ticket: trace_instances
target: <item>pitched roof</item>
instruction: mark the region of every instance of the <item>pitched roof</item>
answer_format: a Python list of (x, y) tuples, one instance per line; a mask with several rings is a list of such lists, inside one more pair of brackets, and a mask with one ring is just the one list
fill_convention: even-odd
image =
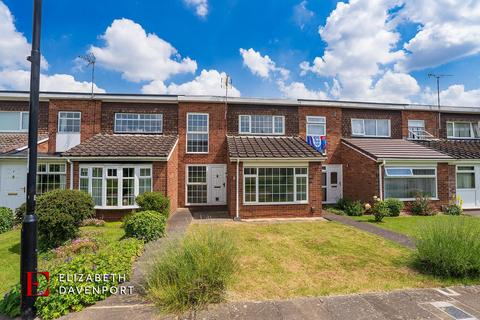
[(352, 138), (350, 139), (342, 139), (346, 144), (376, 159), (386, 158), (391, 159), (408, 159), (413, 160), (417, 159), (421, 160), (436, 159), (452, 159), (448, 155), (407, 140), (399, 139)]
[(283, 137), (235, 136), (228, 136), (227, 139), (229, 155), (230, 158), (254, 158), (258, 159), (265, 158), (276, 158), (280, 159), (285, 158), (312, 159), (311, 158), (321, 159), (325, 157), (322, 154), (309, 145), (300, 137)]
[(456, 159), (480, 159), (480, 140), (452, 140), (440, 139), (442, 140), (420, 141), (414, 141), (417, 143), (428, 148), (441, 152), (450, 156)]
[(146, 157), (167, 157), (176, 144), (178, 138), (174, 135), (157, 135), (127, 134), (98, 134), (62, 154), (65, 156), (78, 157)]
[[(20, 148), (28, 146), (28, 133), (2, 133), (0, 136), (0, 154), (8, 153), (16, 150)], [(44, 140), (48, 138), (48, 135), (44, 134), (38, 135), (38, 141)]]

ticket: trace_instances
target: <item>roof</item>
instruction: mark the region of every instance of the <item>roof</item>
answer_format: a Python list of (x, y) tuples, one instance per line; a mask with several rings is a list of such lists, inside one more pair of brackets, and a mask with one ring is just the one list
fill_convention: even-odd
[(342, 139), (346, 144), (357, 150), (362, 152), (375, 159), (398, 159), (417, 160), (440, 159), (451, 159), (451, 157), (438, 151), (428, 148), (424, 146), (407, 140), (399, 139), (377, 139), (373, 138), (369, 139), (365, 138), (353, 138), (349, 139)]
[[(301, 106), (353, 108), (376, 109), (401, 110), (434, 111), (457, 113), (480, 114), (480, 107), (446, 106), (429, 105), (381, 102), (355, 101), (325, 100), (292, 99), (243, 97), (228, 97), (228, 104), (267, 105), (278, 105)], [(95, 93), (93, 99), (108, 102), (128, 102), (161, 103), (200, 102), (225, 103), (225, 96), (179, 95), (139, 94), (105, 93)], [(52, 99), (69, 99), (76, 100), (92, 99), (91, 93), (67, 92), (40, 92), (40, 101), (48, 101)], [(16, 100), (29, 101), (29, 91), (16, 91), (0, 90), (0, 100)]]
[(229, 157), (234, 158), (270, 159), (274, 158), (279, 159), (324, 159), (324, 156), (319, 152), (309, 145), (300, 137), (273, 137), (267, 136), (263, 137), (255, 136), (228, 136), (227, 138)]
[(421, 141), (415, 142), (428, 148), (441, 152), (450, 156), (453, 158), (462, 160), (463, 159), (480, 159), (480, 140), (452, 140), (440, 139), (442, 140)]
[[(0, 154), (8, 153), (24, 147), (28, 146), (28, 133), (2, 133), (0, 136)], [(38, 141), (40, 142), (43, 140), (48, 139), (48, 135), (44, 134), (38, 135)]]
[(167, 158), (175, 145), (178, 139), (176, 135), (119, 134), (97, 134), (79, 145), (74, 147), (63, 153), (63, 156), (72, 157), (163, 157)]

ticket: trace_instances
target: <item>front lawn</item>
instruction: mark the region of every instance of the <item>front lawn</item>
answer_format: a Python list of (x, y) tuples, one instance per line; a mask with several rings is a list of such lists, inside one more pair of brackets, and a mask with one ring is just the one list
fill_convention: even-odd
[[(0, 234), (0, 298), (5, 294), (11, 286), (19, 282), (20, 254), (20, 229), (16, 229), (2, 234)], [(100, 235), (106, 241), (112, 242), (120, 240), (124, 236), (124, 232), (121, 226), (121, 222), (115, 222), (111, 223), (106, 223), (105, 226), (99, 227), (82, 227), (81, 230), (82, 235), (95, 233)], [(42, 270), (41, 267), (44, 262), (41, 255), (39, 258), (39, 269)]]
[[(456, 219), (458, 216), (448, 216), (439, 214), (435, 216), (409, 216), (389, 217), (385, 217), (382, 222), (375, 222), (373, 215), (367, 215), (355, 217), (350, 218), (367, 223), (371, 223), (379, 227), (407, 235), (407, 236), (414, 237), (422, 225), (430, 223), (439, 219)], [(472, 218), (472, 223), (476, 223), (480, 224), (480, 219)]]
[[(229, 300), (251, 300), (282, 299), (303, 296), (316, 296), (390, 290), (405, 288), (430, 287), (455, 284), (454, 280), (442, 280), (419, 273), (409, 267), (412, 251), (380, 238), (358, 230), (332, 222), (279, 223), (275, 224), (232, 223), (215, 224), (216, 229), (224, 230), (232, 234), (239, 251), (239, 267), (227, 292)], [(211, 225), (193, 224), (188, 232), (196, 232), (211, 227)]]

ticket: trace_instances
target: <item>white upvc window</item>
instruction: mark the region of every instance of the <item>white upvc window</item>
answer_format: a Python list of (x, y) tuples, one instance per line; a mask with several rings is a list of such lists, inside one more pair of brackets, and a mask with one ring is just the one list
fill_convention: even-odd
[(239, 115), (239, 133), (242, 134), (270, 135), (285, 135), (285, 116), (261, 115)]
[(243, 199), (245, 204), (301, 204), (308, 203), (308, 167), (244, 167), (244, 178)]
[(5, 111), (0, 111), (0, 132), (24, 132), (28, 131), (29, 119), (29, 112)]
[(101, 164), (99, 165), (93, 164), (91, 165), (81, 165), (79, 171), (79, 189), (92, 195), (96, 208), (112, 209), (113, 208), (136, 208), (135, 199), (137, 196), (146, 192), (152, 191), (152, 165), (134, 165), (130, 164), (120, 165)]
[(117, 133), (162, 133), (163, 129), (163, 114), (150, 114), (128, 113), (115, 113), (115, 120), (114, 131)]
[(187, 113), (187, 153), (209, 153), (209, 114), (199, 113)]
[(377, 137), (390, 137), (391, 133), (390, 120), (388, 119), (351, 119), (351, 126), (352, 136)]
[(187, 165), (187, 204), (207, 204), (208, 200), (208, 194), (207, 171), (207, 165)]
[(479, 126), (477, 123), (462, 121), (453, 121), (451, 122), (447, 122), (447, 138), (452, 139), (474, 139), (480, 137)]
[(463, 166), (457, 166), (456, 169), (456, 188), (462, 190), (475, 190), (476, 188), (475, 173), (475, 166), (471, 165), (467, 165)]
[(411, 139), (418, 139), (418, 137), (420, 137), (424, 135), (425, 129), (425, 121), (423, 120), (408, 120), (408, 138)]
[(58, 114), (58, 132), (61, 133), (80, 133), (81, 127), (81, 112), (60, 111)]
[(307, 120), (306, 127), (306, 135), (309, 136), (325, 136), (326, 134), (326, 118), (321, 116), (307, 116), (306, 119)]
[(43, 194), (50, 191), (58, 189), (66, 189), (66, 165), (61, 163), (41, 163), (37, 165), (37, 173), (36, 192), (38, 195)]
[(414, 200), (417, 195), (421, 194), (432, 199), (437, 199), (437, 171), (436, 167), (385, 167), (384, 173), (384, 198), (396, 198), (405, 201)]

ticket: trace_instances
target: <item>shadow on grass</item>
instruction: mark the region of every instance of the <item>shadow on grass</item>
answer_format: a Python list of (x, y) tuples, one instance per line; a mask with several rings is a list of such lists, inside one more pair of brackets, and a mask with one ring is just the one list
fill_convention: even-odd
[(10, 252), (16, 254), (20, 254), (20, 243), (17, 243), (13, 245), (8, 249), (9, 251)]

